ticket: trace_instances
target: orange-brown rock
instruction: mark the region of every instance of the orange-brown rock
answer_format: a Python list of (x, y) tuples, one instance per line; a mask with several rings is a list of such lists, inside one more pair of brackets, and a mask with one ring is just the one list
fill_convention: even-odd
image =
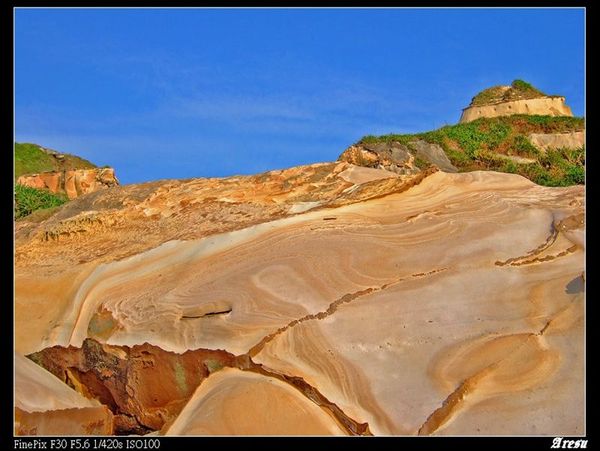
[(54, 171), (37, 174), (22, 175), (17, 179), (17, 183), (22, 185), (40, 189), (45, 189), (55, 193), (65, 193), (69, 199), (73, 199), (81, 195), (118, 185), (119, 183), (115, 175), (113, 168), (94, 168), (92, 169), (75, 169), (58, 172)]
[(165, 351), (155, 346), (144, 344), (131, 347), (103, 345), (91, 339), (86, 339), (81, 348), (70, 348), (52, 347), (31, 355), (31, 359), (48, 370), (58, 378), (88, 398), (97, 400), (112, 411), (115, 416), (115, 429), (117, 433), (146, 433), (150, 430), (158, 430), (168, 421), (173, 420), (194, 392), (197, 386), (212, 372), (224, 366), (232, 366), (236, 359), (225, 351), (201, 350), (188, 351), (180, 354)]

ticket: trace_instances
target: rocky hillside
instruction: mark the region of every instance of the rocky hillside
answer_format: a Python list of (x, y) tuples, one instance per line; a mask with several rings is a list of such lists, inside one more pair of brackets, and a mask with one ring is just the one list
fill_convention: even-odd
[[(15, 362), (14, 433), (21, 435), (523, 435), (572, 436), (585, 434), (585, 180), (584, 118), (544, 115), (510, 115), (478, 119), (424, 133), (365, 137), (342, 153), (340, 160), (244, 176), (159, 181), (91, 190), (42, 214), (30, 214), (15, 223)], [(16, 192), (31, 190), (50, 196), (51, 185), (66, 188), (69, 171), (102, 171), (98, 168), (64, 169), (19, 177), (25, 183), (45, 183), (43, 191), (18, 184)]]
[(19, 219), (35, 212), (37, 216), (43, 218), (54, 212), (56, 207), (83, 194), (118, 185), (118, 181), (112, 168), (98, 168), (92, 163), (75, 155), (65, 154), (34, 144), (24, 143), (15, 143), (15, 218)]
[(504, 117), (482, 118), (468, 123), (446, 126), (430, 132), (399, 135), (366, 136), (343, 152), (339, 159), (362, 166), (381, 168), (400, 173), (416, 173), (433, 164), (445, 172), (487, 170), (519, 174), (538, 184), (546, 186), (567, 186), (585, 183), (584, 119), (579, 117), (562, 117), (527, 115), (513, 115)]
[(42, 223), (23, 221), (17, 226), (15, 271), (16, 433), (126, 434), (203, 435), (474, 435), (583, 434), (584, 196), (583, 186), (555, 188), (540, 186), (514, 174), (490, 172), (449, 173), (432, 168), (404, 174), (340, 162), (313, 165), (243, 177), (165, 181), (115, 187), (76, 198)]
[(49, 149), (36, 144), (26, 143), (15, 143), (14, 150), (14, 174), (15, 180), (22, 175), (33, 174), (38, 174), (44, 172), (61, 172), (76, 169), (89, 169), (98, 167), (89, 161), (77, 156)]

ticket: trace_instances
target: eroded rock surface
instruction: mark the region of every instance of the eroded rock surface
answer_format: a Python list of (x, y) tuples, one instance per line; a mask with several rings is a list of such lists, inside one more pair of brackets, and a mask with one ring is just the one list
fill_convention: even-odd
[(91, 169), (76, 169), (61, 171), (52, 171), (35, 174), (22, 175), (17, 180), (18, 184), (34, 188), (47, 190), (53, 193), (65, 193), (70, 200), (82, 195), (111, 187), (119, 184), (113, 168), (93, 168)]
[(299, 395), (293, 387), (275, 378), (236, 369), (228, 368), (221, 371), (201, 385), (173, 424), (165, 431), (165, 435), (256, 435), (266, 430), (273, 435), (345, 435), (345, 431), (336, 422), (333, 418), (308, 399)]
[(43, 436), (74, 436), (97, 435), (113, 435), (113, 416), (110, 410), (105, 406), (95, 407), (75, 408), (40, 412), (30, 412), (24, 411), (18, 408), (15, 409), (15, 435), (32, 436), (38, 435)]
[(86, 339), (80, 348), (71, 347), (67, 348), (53, 347), (31, 355), (30, 358), (49, 371), (62, 381), (87, 397), (98, 401), (109, 408), (115, 415), (114, 419), (116, 432), (141, 434), (162, 428), (165, 422), (172, 421), (191, 396), (198, 385), (212, 372), (226, 366), (233, 366), (234, 356), (224, 351), (200, 349), (177, 354), (146, 344), (130, 347), (104, 345), (92, 339)]
[[(16, 351), (30, 355), (62, 380), (112, 408), (119, 431), (219, 434), (494, 434), (575, 435), (584, 433), (583, 361), (584, 263), (584, 187), (552, 188), (538, 186), (517, 175), (488, 172), (447, 173), (433, 169), (403, 174), (341, 162), (269, 172), (258, 176), (159, 182), (117, 188), (80, 197), (40, 224), (26, 224), (17, 232), (15, 328)], [(239, 406), (273, 405), (276, 426), (270, 429), (267, 412), (257, 413), (255, 422)], [(226, 370), (212, 372), (206, 362), (216, 358)]]
[(109, 409), (96, 400), (87, 398), (65, 384), (59, 379), (38, 365), (21, 355), (15, 353), (15, 389), (14, 393), (15, 409), (15, 435), (70, 435), (113, 434), (113, 416)]

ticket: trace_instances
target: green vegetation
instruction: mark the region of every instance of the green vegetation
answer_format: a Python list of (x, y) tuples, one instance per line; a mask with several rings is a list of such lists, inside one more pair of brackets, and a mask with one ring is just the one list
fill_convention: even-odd
[(427, 161), (419, 157), (415, 157), (415, 159), (414, 163), (416, 167), (422, 170), (428, 168), (430, 165), (431, 164)]
[(50, 209), (61, 205), (67, 201), (66, 196), (56, 195), (44, 190), (42, 190), (20, 185), (15, 185), (15, 219), (18, 219), (28, 215), (37, 210)]
[[(15, 143), (14, 150), (15, 161), (14, 166), (14, 177), (15, 181), (22, 175), (39, 173), (49, 171), (61, 171), (75, 169), (87, 169), (96, 167), (93, 163), (74, 155), (45, 152), (38, 144), (24, 143)], [(53, 194), (47, 191), (32, 188), (19, 185), (15, 185), (15, 219), (19, 219), (29, 215), (28, 219), (37, 222), (44, 220), (56, 211), (59, 206), (68, 201), (65, 195)]]
[(496, 86), (483, 90), (474, 97), (471, 102), (471, 106), (480, 106), (499, 102), (523, 99), (528, 99), (546, 96), (544, 93), (525, 81), (516, 79), (512, 82), (511, 86), (507, 89), (501, 86)]
[(87, 160), (70, 154), (60, 154), (65, 157), (58, 158), (42, 150), (39, 145), (28, 143), (15, 143), (14, 153), (15, 157), (15, 181), (20, 175), (38, 173), (48, 171), (58, 171), (74, 169), (80, 169), (95, 168), (96, 166)]
[[(512, 115), (493, 118), (482, 118), (471, 122), (454, 125), (423, 133), (398, 135), (394, 134), (379, 136), (368, 135), (362, 138), (358, 143), (397, 142), (407, 144), (414, 139), (422, 139), (428, 142), (439, 144), (444, 150), (453, 164), (461, 171), (490, 170), (520, 174), (541, 185), (552, 186), (565, 186), (584, 183), (585, 175), (585, 149), (556, 149), (543, 153), (533, 146), (527, 137), (531, 133), (563, 133), (584, 130), (585, 120), (581, 117), (564, 117), (521, 115)], [(525, 158), (534, 160), (528, 163), (511, 160), (512, 156)]]

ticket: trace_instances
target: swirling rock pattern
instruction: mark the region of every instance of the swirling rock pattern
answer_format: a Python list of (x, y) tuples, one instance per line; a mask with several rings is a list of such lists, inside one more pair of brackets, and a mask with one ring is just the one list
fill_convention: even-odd
[[(55, 346), (81, 348), (90, 339), (114, 349), (148, 344), (169, 353), (181, 354), (198, 350), (221, 350), (237, 357), (206, 378), (195, 378), (176, 419), (152, 428), (168, 434), (473, 434), (529, 434), (570, 435), (583, 433), (584, 187), (550, 188), (538, 186), (519, 176), (489, 172), (453, 174), (430, 170), (407, 176), (340, 163), (288, 169), (251, 177), (158, 182), (83, 196), (42, 224), (23, 226), (17, 235), (16, 344), (18, 353), (27, 354)], [(264, 404), (252, 419), (244, 409)]]

